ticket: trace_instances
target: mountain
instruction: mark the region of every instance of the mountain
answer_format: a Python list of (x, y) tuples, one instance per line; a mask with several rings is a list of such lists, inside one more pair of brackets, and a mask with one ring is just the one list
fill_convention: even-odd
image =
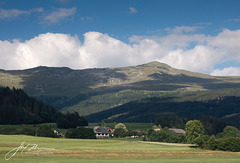
[(217, 77), (173, 68), (165, 64), (157, 62), (151, 62), (143, 65), (118, 68), (105, 68), (93, 69), (75, 70), (65, 67), (44, 67), (42, 66), (30, 69), (22, 70), (0, 70), (0, 86), (6, 86), (20, 88), (24, 89), (28, 95), (32, 96), (46, 103), (55, 107), (63, 112), (70, 111), (70, 112), (77, 111), (82, 115), (86, 116), (115, 108), (121, 108), (121, 106), (130, 102), (148, 99), (155, 98), (163, 102), (174, 102), (197, 101), (202, 102), (228, 96), (240, 96), (240, 77)]

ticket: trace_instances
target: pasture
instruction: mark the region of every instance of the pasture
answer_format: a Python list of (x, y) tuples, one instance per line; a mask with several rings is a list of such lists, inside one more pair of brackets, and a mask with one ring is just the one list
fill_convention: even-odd
[[(85, 162), (89, 163), (100, 162), (115, 162), (134, 162), (147, 163), (160, 162), (235, 162), (240, 162), (240, 153), (203, 150), (179, 144), (166, 144), (142, 142), (141, 139), (97, 139), (93, 140), (85, 139), (74, 139), (52, 138), (37, 137), (21, 135), (0, 135), (0, 162), (49, 162), (53, 163), (74, 162)], [(6, 153), (14, 149), (7, 157), (8, 158), (14, 154), (14, 151), (18, 151), (11, 159), (5, 160)]]

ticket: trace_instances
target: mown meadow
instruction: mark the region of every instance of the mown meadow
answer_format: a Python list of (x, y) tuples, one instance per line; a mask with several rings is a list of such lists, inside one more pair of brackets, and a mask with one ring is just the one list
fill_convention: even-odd
[[(39, 137), (20, 135), (0, 135), (0, 162), (49, 162), (53, 163), (64, 162), (86, 162), (90, 163), (95, 162), (150, 162), (148, 163), (157, 162), (240, 162), (240, 152), (209, 151), (187, 146), (186, 144), (171, 144), (163, 143), (143, 142), (140, 138), (136, 139), (91, 139), (74, 139), (52, 138)], [(17, 150), (22, 143), (22, 147), (10, 160), (5, 160), (6, 154), (13, 149)], [(49, 148), (47, 149), (40, 149), (42, 148)], [(8, 157), (12, 155), (13, 151)]]

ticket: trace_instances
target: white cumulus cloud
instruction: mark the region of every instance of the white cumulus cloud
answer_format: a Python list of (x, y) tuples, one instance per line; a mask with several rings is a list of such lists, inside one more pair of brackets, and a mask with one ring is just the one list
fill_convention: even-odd
[(78, 52), (80, 45), (81, 45), (77, 37), (72, 37), (68, 35), (64, 34), (60, 34), (46, 33), (47, 34), (42, 34), (30, 40), (23, 42), (13, 42), (13, 43), (6, 41), (0, 42), (0, 50), (1, 54), (0, 59), (2, 61), (6, 61), (1, 64), (1, 68), (8, 69), (22, 69), (39, 66), (39, 65), (54, 66), (67, 66), (77, 68), (73, 66), (75, 66), (79, 63), (78, 58), (79, 57)]
[(240, 68), (228, 68), (221, 70), (215, 69), (215, 65), (231, 61), (240, 62), (239, 54), (240, 50), (239, 41), (240, 43), (240, 30), (233, 31), (225, 29), (216, 36), (208, 36), (201, 34), (196, 34), (192, 33), (192, 30), (188, 29), (189, 33), (174, 32), (161, 36), (148, 37), (138, 36), (130, 37), (131, 43), (125, 43), (117, 39), (111, 37), (107, 34), (96, 32), (88, 32), (84, 34), (84, 42), (80, 41), (77, 36), (73, 36), (65, 34), (58, 34), (50, 33), (42, 34), (24, 42), (15, 41), (11, 42), (7, 41), (0, 41), (0, 68), (5, 69), (22, 69), (34, 67), (41, 65), (50, 66), (65, 66), (76, 69), (88, 68), (113, 67), (118, 67), (142, 64), (152, 61), (158, 61), (166, 63), (173, 67), (201, 73), (206, 73), (214, 75), (237, 75)]
[(219, 69), (214, 70), (211, 74), (211, 75), (216, 76), (240, 76), (240, 67), (228, 67), (221, 70)]
[(240, 62), (240, 30), (233, 31), (226, 29), (224, 29), (218, 36), (214, 37), (210, 40), (208, 44), (213, 48), (215, 48), (218, 53), (218, 55), (222, 55), (225, 56), (224, 60), (235, 60), (239, 62)]

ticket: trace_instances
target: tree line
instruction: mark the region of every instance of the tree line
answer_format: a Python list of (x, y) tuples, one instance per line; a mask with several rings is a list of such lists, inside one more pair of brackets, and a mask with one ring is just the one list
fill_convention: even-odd
[(58, 117), (58, 111), (54, 108), (39, 101), (34, 98), (30, 97), (21, 89), (14, 89), (16, 88), (10, 89), (9, 87), (0, 88), (0, 124), (31, 124), (42, 123), (55, 122)]
[(153, 129), (149, 129), (144, 140), (151, 141), (155, 141), (173, 143), (188, 143), (195, 144), (199, 147), (204, 149), (217, 150), (230, 151), (235, 152), (239, 152), (240, 150), (240, 134), (238, 129), (232, 126), (228, 126), (224, 127), (223, 131), (218, 133), (215, 135), (208, 135), (201, 121), (199, 120), (191, 120), (186, 123), (185, 128), (186, 133), (184, 134), (176, 134), (169, 130), (168, 126), (163, 128), (158, 123), (158, 126), (159, 130), (157, 131)]
[[(92, 114), (85, 117), (91, 122), (98, 122), (103, 120), (106, 122), (134, 122), (149, 123), (154, 122), (157, 117), (179, 117), (189, 119), (198, 119), (202, 116), (208, 116), (218, 118), (226, 121), (231, 123), (238, 128), (240, 128), (240, 115), (239, 113), (240, 97), (230, 96), (218, 98), (212, 100), (204, 101), (195, 101), (173, 102), (166, 102), (166, 99), (158, 98), (152, 98), (144, 99), (137, 101), (130, 102), (126, 104), (107, 110), (100, 112)], [(113, 116), (117, 114), (119, 116)]]
[[(203, 125), (205, 129), (206, 133), (210, 135), (215, 134), (215, 135), (220, 132), (227, 126), (234, 126), (233, 124), (224, 120), (217, 118), (209, 116), (201, 116), (196, 120), (200, 120)], [(188, 121), (192, 119), (190, 118), (183, 118), (176, 116), (160, 116), (155, 119), (155, 124), (157, 125), (161, 125), (163, 129), (165, 127), (172, 128), (176, 128), (185, 129), (185, 126)]]
[(30, 97), (21, 89), (17, 89), (13, 87), (13, 90), (8, 87), (1, 87), (0, 90), (0, 124), (32, 124), (47, 123), (56, 122), (60, 129), (61, 128), (74, 128), (78, 126), (86, 126), (88, 125), (88, 121), (77, 113), (69, 113), (63, 114), (51, 106), (39, 101), (32, 97)]

